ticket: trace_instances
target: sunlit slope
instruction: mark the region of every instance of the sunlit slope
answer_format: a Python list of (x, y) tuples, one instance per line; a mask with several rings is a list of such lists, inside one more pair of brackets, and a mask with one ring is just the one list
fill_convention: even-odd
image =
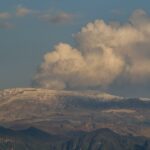
[(146, 98), (134, 98), (130, 99), (112, 95), (106, 93), (94, 91), (59, 91), (44, 89), (24, 88), (17, 88), (15, 89), (8, 89), (0, 91), (0, 122), (5, 125), (10, 126), (14, 128), (19, 128), (25, 126), (34, 126), (39, 127), (48, 131), (57, 132), (63, 132), (80, 130), (84, 130), (88, 131), (96, 129), (103, 127), (107, 127), (122, 133), (134, 133), (142, 135), (141, 133), (148, 133), (145, 131), (149, 131), (150, 123), (150, 100)]

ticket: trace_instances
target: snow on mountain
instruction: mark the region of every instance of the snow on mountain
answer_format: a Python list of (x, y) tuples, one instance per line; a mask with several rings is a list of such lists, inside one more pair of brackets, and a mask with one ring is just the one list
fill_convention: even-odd
[(139, 99), (142, 101), (149, 101), (150, 103), (150, 98), (146, 98), (140, 97)]
[(87, 109), (93, 109), (98, 108), (96, 107), (100, 105), (100, 102), (107, 101), (117, 101), (122, 100), (122, 97), (115, 96), (105, 93), (96, 92), (90, 91), (59, 91), (46, 89), (24, 88), (16, 88), (12, 89), (8, 89), (0, 90), (0, 121), (4, 122), (7, 121), (36, 118), (47, 118), (50, 114), (54, 113), (67, 111), (79, 109), (80, 110)]
[(141, 98), (135, 98), (131, 99), (117, 96), (102, 92), (94, 91), (59, 91), (46, 89), (26, 88), (15, 88), (13, 89), (8, 89), (0, 90), (0, 124), (10, 125), (15, 126), (30, 125), (36, 126), (49, 131), (61, 132), (81, 129), (82, 130), (87, 130), (96, 129), (105, 126), (113, 128), (118, 130), (118, 127), (122, 126), (128, 126), (128, 122), (133, 126), (139, 122), (143, 124), (149, 124), (149, 113), (150, 103), (149, 99)]
[[(126, 114), (128, 109), (133, 112), (137, 112), (136, 109), (144, 110), (145, 108), (149, 108), (150, 104), (145, 101), (138, 99), (127, 99), (122, 97), (116, 96), (106, 93), (94, 91), (59, 91), (46, 89), (24, 88), (16, 88), (10, 89), (0, 90), (0, 123), (7, 122), (18, 121), (29, 120), (33, 122), (44, 120), (45, 121), (55, 120), (57, 121), (64, 120), (68, 120), (71, 122), (75, 120), (80, 122), (80, 119), (86, 120), (85, 116), (90, 116), (94, 113), (97, 119), (109, 117), (106, 112), (110, 112), (112, 110), (118, 113), (122, 113)], [(78, 121), (76, 120), (78, 117)]]
[(41, 100), (49, 99), (50, 98), (54, 96), (75, 96), (86, 97), (93, 98), (101, 100), (119, 100), (123, 99), (123, 97), (115, 96), (107, 93), (94, 91), (81, 91), (83, 92), (75, 91), (61, 91), (45, 89), (26, 88), (13, 88), (15, 89), (10, 89), (0, 90), (0, 100), (8, 99), (6, 100), (17, 98), (27, 98), (25, 97), (37, 98)]

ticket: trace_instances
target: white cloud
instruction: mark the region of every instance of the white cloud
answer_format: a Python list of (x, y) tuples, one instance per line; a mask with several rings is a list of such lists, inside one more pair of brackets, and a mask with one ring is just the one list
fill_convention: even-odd
[(26, 16), (32, 13), (32, 10), (24, 7), (18, 7), (16, 10), (16, 15), (19, 16), (23, 16), (21, 17)]
[(74, 18), (75, 16), (72, 14), (64, 12), (61, 12), (54, 14), (50, 12), (48, 13), (40, 14), (39, 16), (40, 20), (50, 23), (54, 23), (58, 24), (62, 23), (71, 22)]
[(75, 88), (77, 89), (82, 88), (86, 89), (100, 87), (106, 87), (110, 85), (116, 81), (116, 79), (124, 80), (128, 80), (131, 82), (150, 82), (150, 17), (142, 10), (136, 10), (128, 20), (130, 21), (122, 25), (118, 23), (106, 23), (102, 20), (97, 20), (94, 22), (89, 23), (81, 29), (81, 31), (74, 36), (77, 42), (76, 48), (74, 48), (68, 44), (62, 43), (56, 45), (53, 51), (51, 51), (44, 55), (44, 60), (40, 67), (40, 69), (37, 73), (34, 78), (34, 83), (38, 86), (54, 89), (69, 89)]
[(0, 12), (0, 19), (7, 19), (11, 18), (11, 14), (7, 12)]
[(13, 24), (9, 22), (9, 20), (12, 16), (12, 14), (8, 12), (0, 12), (0, 29), (9, 29), (14, 27), (14, 25)]
[(18, 6), (14, 12), (15, 13), (4, 12), (0, 12), (0, 20), (4, 20), (17, 17), (20, 18), (27, 16), (31, 16), (35, 19), (39, 19), (37, 20), (48, 23), (61, 24), (69, 23), (73, 21), (73, 20), (76, 16), (73, 14), (65, 12), (61, 11), (63, 12), (55, 12), (48, 10), (42, 10), (44, 11), (38, 10), (30, 9), (26, 7), (20, 6)]
[(10, 29), (14, 27), (14, 25), (12, 23), (8, 22), (0, 22), (0, 29)]

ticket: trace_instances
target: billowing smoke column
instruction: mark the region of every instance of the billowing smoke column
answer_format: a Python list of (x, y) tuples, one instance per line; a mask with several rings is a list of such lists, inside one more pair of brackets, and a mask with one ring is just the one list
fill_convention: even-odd
[(117, 22), (112, 22), (108, 24), (101, 20), (97, 20), (93, 23), (89, 23), (84, 27), (74, 37), (77, 42), (76, 49), (68, 44), (64, 43), (60, 43), (54, 47), (54, 50), (49, 52), (44, 55), (43, 61), (33, 80), (34, 85), (45, 88), (56, 89), (90, 89), (98, 87), (107, 87), (116, 81), (117, 79), (122, 80), (128, 80), (131, 82), (145, 82), (149, 81), (150, 77), (150, 17), (142, 10), (136, 10), (129, 19), (128, 23), (121, 25)]

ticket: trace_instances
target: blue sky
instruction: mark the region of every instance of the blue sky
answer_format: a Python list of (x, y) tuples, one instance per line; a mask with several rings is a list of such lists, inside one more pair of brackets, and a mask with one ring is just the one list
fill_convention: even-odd
[[(0, 19), (0, 88), (25, 87), (30, 86), (32, 78), (36, 72), (38, 66), (41, 64), (43, 56), (45, 53), (53, 49), (54, 45), (60, 42), (64, 42), (73, 45), (77, 44), (72, 37), (72, 35), (79, 32), (81, 28), (89, 22), (91, 22), (97, 19), (102, 19), (107, 22), (113, 21), (126, 22), (129, 16), (137, 9), (141, 9), (145, 11), (149, 14), (150, 12), (150, 1), (146, 0), (136, 0), (132, 1), (128, 0), (123, 1), (119, 0), (64, 0), (43, 0), (45, 1), (37, 0), (1, 0), (0, 9), (0, 14), (5, 13)], [(140, 94), (143, 95), (150, 96), (148, 90), (149, 85), (146, 85)], [(124, 95), (128, 95), (126, 88), (122, 90), (118, 90), (120, 94)], [(117, 89), (114, 91), (110, 89), (110, 91), (117, 93)], [(135, 91), (136, 94), (137, 91), (141, 91), (141, 88)], [(27, 9), (22, 12), (22, 8)], [(130, 93), (129, 95), (135, 95)]]

